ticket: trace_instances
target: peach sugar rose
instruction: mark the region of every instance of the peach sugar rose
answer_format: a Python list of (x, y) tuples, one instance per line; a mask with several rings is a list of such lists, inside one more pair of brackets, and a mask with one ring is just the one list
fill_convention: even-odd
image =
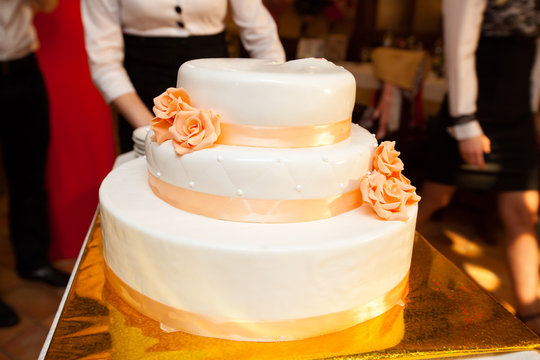
[(172, 140), (175, 150), (179, 155), (183, 155), (193, 151), (205, 148), (213, 144), (217, 139), (220, 133), (220, 125), (219, 116), (210, 110), (203, 110), (192, 107), (190, 103), (190, 97), (184, 88), (168, 88), (166, 91), (154, 99), (154, 106), (153, 110), (156, 117), (151, 122), (151, 126), (154, 133), (152, 140), (160, 144), (168, 140)]
[(179, 155), (183, 155), (193, 151), (200, 150), (210, 146), (216, 141), (220, 133), (220, 127), (219, 116), (211, 110), (202, 110), (192, 108), (192, 110), (181, 111), (176, 114), (173, 125), (169, 129), (175, 150)]
[(376, 150), (372, 160), (373, 169), (387, 176), (392, 176), (392, 174), (399, 173), (404, 169), (404, 164), (399, 158), (400, 152), (395, 150), (395, 141), (383, 141)]
[(372, 162), (374, 171), (363, 179), (360, 186), (363, 201), (369, 204), (378, 216), (386, 220), (400, 220), (404, 221), (408, 219), (406, 209), (406, 205), (411, 205), (419, 201), (420, 197), (415, 192), (415, 187), (411, 185), (410, 180), (405, 177), (401, 172), (403, 169), (403, 162), (398, 158), (399, 152), (394, 150), (395, 142), (383, 142), (374, 153)]

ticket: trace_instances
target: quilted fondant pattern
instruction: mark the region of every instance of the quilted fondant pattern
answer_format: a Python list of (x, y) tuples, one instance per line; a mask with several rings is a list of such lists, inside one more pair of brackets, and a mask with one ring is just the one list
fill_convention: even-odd
[(319, 198), (351, 191), (358, 187), (361, 179), (370, 170), (370, 158), (377, 141), (370, 133), (353, 124), (351, 138), (338, 144), (315, 148), (283, 149), (241, 147), (219, 145), (200, 151), (181, 156), (176, 155), (170, 142), (165, 142), (161, 145), (151, 142), (147, 144), (147, 162), (149, 171), (161, 180), (180, 187), (217, 195), (242, 197), (258, 199), (298, 199)]

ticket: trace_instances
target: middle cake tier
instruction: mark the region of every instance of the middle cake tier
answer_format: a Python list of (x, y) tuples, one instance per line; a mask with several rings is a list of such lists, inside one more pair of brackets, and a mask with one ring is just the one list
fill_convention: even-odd
[(377, 143), (373, 135), (357, 125), (353, 125), (350, 137), (336, 144), (311, 148), (299, 148), (293, 149), (219, 145), (180, 156), (175, 153), (170, 140), (159, 144), (152, 141), (146, 141), (146, 152), (150, 187), (156, 196), (181, 210), (213, 218), (232, 221), (270, 223), (297, 222), (318, 220), (335, 216), (358, 207), (361, 203), (360, 182), (370, 169), (372, 156)]
[(175, 187), (203, 193), (221, 196), (248, 199), (285, 200), (318, 199), (343, 194), (358, 189), (361, 180), (369, 171), (371, 158), (377, 142), (374, 136), (364, 129), (353, 123), (350, 138), (337, 144), (322, 147), (294, 149), (262, 148), (239, 146), (216, 145), (211, 148), (181, 156), (175, 153), (170, 140), (160, 144), (147, 141), (146, 146), (147, 163), (150, 174), (162, 181)]

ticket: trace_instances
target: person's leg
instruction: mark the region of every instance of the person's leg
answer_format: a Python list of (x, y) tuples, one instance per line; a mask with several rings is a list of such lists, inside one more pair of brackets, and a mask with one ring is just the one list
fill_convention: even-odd
[[(0, 85), (0, 105), (4, 112), (2, 120), (3, 129), (0, 133), (0, 140), (9, 192), (9, 220), (10, 238), (14, 252), (17, 273), (25, 279), (42, 281), (55, 286), (66, 286), (70, 276), (52, 267), (48, 258), (48, 250), (50, 239), (47, 192), (45, 184), (45, 174), (49, 136), (49, 112), (46, 88), (36, 58), (30, 55), (29, 60), (11, 73), (4, 73)], [(30, 103), (31, 109), (27, 111)]]
[[(10, 233), (18, 272), (31, 271), (47, 264), (47, 252), (49, 244), (49, 228), (47, 202), (47, 194), (45, 186), (45, 172), (49, 134), (48, 100), (44, 84), (36, 64), (26, 66), (27, 71), (11, 73), (4, 78), (3, 97), (2, 102), (6, 105), (7, 118), (2, 121), (5, 132), (2, 136), (2, 151), (4, 158), (5, 171), (9, 190), (9, 217)], [(30, 98), (31, 111), (25, 111), (28, 107)], [(28, 130), (21, 133), (21, 126)]]
[(540, 334), (540, 302), (538, 298), (539, 263), (536, 230), (537, 215), (539, 204), (539, 193), (535, 190), (528, 191), (514, 191), (502, 192), (498, 197), (498, 208), (504, 228), (504, 249), (512, 282), (516, 305), (516, 311), (529, 327)]
[(421, 225), (431, 217), (434, 212), (447, 206), (450, 202), (456, 190), (456, 186), (443, 184), (430, 181), (425, 181), (419, 193), (421, 200), (419, 203), (419, 208), (417, 220), (417, 225)]

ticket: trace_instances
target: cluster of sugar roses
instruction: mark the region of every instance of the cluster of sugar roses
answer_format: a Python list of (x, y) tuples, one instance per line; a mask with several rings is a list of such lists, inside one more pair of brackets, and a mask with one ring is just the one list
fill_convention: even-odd
[(187, 92), (182, 88), (168, 88), (166, 91), (154, 99), (154, 105), (153, 110), (156, 117), (151, 122), (151, 126), (154, 132), (152, 140), (161, 143), (170, 139), (173, 143), (176, 153), (182, 155), (211, 146), (217, 139), (220, 134), (220, 122), (219, 115), (211, 110), (199, 109), (191, 106), (191, 101)]
[(403, 162), (398, 158), (400, 153), (394, 149), (395, 142), (385, 141), (380, 144), (373, 155), (372, 164), (373, 171), (362, 180), (360, 185), (363, 201), (369, 204), (378, 216), (387, 220), (408, 220), (406, 206), (417, 202), (421, 199), (415, 192), (415, 187), (411, 185), (411, 182), (401, 173), (404, 168)]

